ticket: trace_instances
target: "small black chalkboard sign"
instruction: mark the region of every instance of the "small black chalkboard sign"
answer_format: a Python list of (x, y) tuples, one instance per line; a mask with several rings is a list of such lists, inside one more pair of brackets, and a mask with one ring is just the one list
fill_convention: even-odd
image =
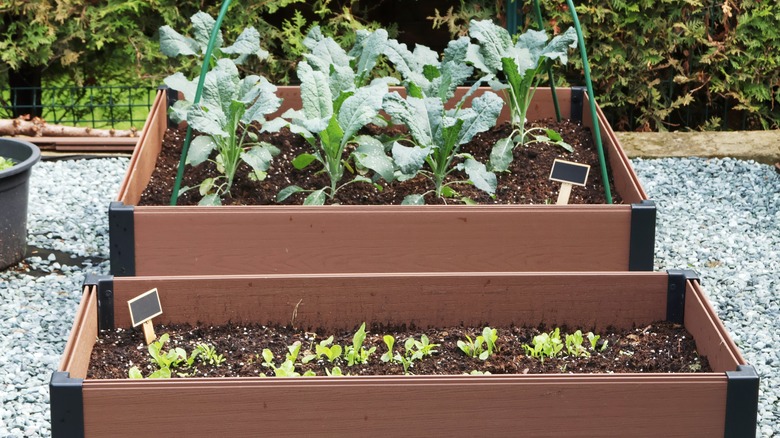
[(586, 183), (590, 168), (589, 165), (577, 163), (556, 159), (553, 164), (549, 178), (551, 180), (563, 183), (567, 183), (575, 185), (584, 186)]
[(162, 311), (157, 288), (154, 288), (128, 301), (131, 319), (133, 327), (135, 327), (163, 313)]

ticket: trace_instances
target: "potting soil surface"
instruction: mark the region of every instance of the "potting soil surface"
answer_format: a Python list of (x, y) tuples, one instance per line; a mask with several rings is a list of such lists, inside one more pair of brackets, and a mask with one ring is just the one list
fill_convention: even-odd
[[(561, 147), (550, 143), (529, 142), (514, 149), (514, 159), (508, 171), (497, 173), (497, 188), (494, 198), (470, 184), (458, 183), (451, 185), (459, 197), (438, 198), (432, 193), (433, 183), (422, 174), (404, 182), (378, 180), (381, 190), (368, 183), (352, 183), (338, 190), (334, 198), (327, 200), (327, 204), (363, 205), (374, 204), (398, 205), (407, 195), (426, 193), (425, 204), (463, 203), (464, 197), (481, 204), (543, 204), (556, 202), (560, 184), (548, 179), (555, 158), (591, 165), (591, 169), (586, 186), (574, 186), (569, 204), (605, 204), (605, 198), (597, 152), (590, 129), (571, 121), (542, 120), (532, 124), (552, 129), (561, 134), (564, 140), (575, 150), (571, 153)], [(291, 161), (300, 154), (313, 152), (312, 147), (300, 135), (294, 134), (285, 128), (277, 133), (259, 133), (252, 127), (259, 139), (277, 147), (282, 152), (275, 157), (264, 181), (258, 182), (249, 178), (250, 168), (244, 162), (239, 166), (230, 196), (223, 199), (223, 205), (253, 205), (276, 204), (276, 194), (289, 185), (297, 185), (307, 190), (316, 190), (330, 185), (329, 177), (322, 171), (322, 166), (315, 162), (301, 170), (295, 169)], [(141, 198), (139, 205), (168, 205), (180, 157), (185, 130), (169, 129), (165, 135), (157, 166)], [(480, 162), (487, 164), (492, 147), (500, 139), (508, 137), (512, 131), (510, 124), (504, 124), (478, 135), (470, 142), (461, 147), (460, 152), (470, 154)], [(202, 198), (197, 188), (201, 181), (218, 176), (214, 162), (208, 161), (195, 167), (186, 166), (182, 187), (195, 187), (179, 196), (178, 205), (195, 205)], [(370, 125), (361, 130), (361, 134), (376, 136), (388, 144), (403, 133), (401, 127), (380, 128)], [(301, 205), (307, 193), (297, 193), (280, 204)], [(468, 179), (463, 171), (454, 171), (444, 182), (463, 181)], [(346, 171), (341, 184), (351, 180), (353, 175)], [(619, 195), (612, 189), (613, 202), (621, 203)], [(354, 150), (354, 146), (348, 146), (345, 157)]]
[[(155, 325), (157, 335), (169, 334), (170, 339), (161, 349), (166, 352), (175, 347), (182, 348), (189, 356), (198, 344), (208, 344), (226, 360), (216, 367), (196, 358), (192, 367), (172, 369), (174, 375), (181, 372), (183, 377), (241, 377), (274, 376), (273, 367), (264, 364), (263, 348), (274, 353), (273, 366), (279, 368), (289, 352), (288, 347), (300, 341), (301, 349), (294, 367), (295, 372), (302, 374), (309, 369), (317, 375), (324, 375), (338, 366), (344, 375), (401, 375), (406, 372), (400, 361), (383, 362), (380, 358), (389, 350), (382, 337), (389, 334), (395, 338), (394, 353), (405, 355), (405, 341), (411, 337), (420, 342), (422, 334), (426, 334), (436, 353), (414, 361), (407, 371), (412, 374), (456, 375), (474, 372), (500, 374), (575, 373), (631, 373), (635, 372), (674, 373), (710, 372), (706, 357), (697, 356), (694, 338), (681, 326), (666, 321), (627, 330), (607, 330), (601, 333), (594, 350), (585, 335), (582, 344), (588, 353), (580, 357), (568, 354), (565, 344), (559, 357), (541, 359), (530, 356), (522, 345), (532, 346), (534, 336), (553, 331), (548, 327), (492, 327), (497, 330), (496, 353), (484, 360), (467, 356), (458, 346), (458, 341), (467, 341), (467, 336), (473, 340), (482, 334), (483, 327), (453, 327), (421, 330), (402, 328), (369, 327), (363, 346), (364, 349), (376, 348), (366, 363), (349, 366), (343, 354), (332, 362), (322, 356), (303, 364), (302, 358), (315, 353), (317, 344), (334, 335), (332, 345), (351, 346), (356, 329), (349, 331), (303, 330), (286, 327), (234, 324), (219, 326)], [(136, 365), (146, 378), (155, 370), (140, 329), (119, 329), (102, 333), (92, 350), (88, 379), (127, 378), (129, 369)], [(565, 335), (575, 331), (560, 327), (560, 339), (565, 342)]]

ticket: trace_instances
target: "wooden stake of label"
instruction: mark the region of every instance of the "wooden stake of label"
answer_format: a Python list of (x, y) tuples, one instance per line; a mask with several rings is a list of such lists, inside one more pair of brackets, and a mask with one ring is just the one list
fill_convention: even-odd
[(556, 204), (561, 205), (567, 204), (570, 196), (573, 185), (585, 186), (590, 168), (588, 165), (556, 159), (553, 164), (549, 178), (550, 180), (562, 183)]
[(145, 339), (146, 344), (148, 345), (152, 342), (157, 338), (156, 334), (154, 330), (153, 324), (151, 318), (142, 324), (142, 327)]
[(152, 318), (162, 314), (161, 303), (160, 305), (158, 290), (154, 288), (128, 301), (131, 320), (134, 327), (143, 324), (142, 328), (144, 333), (145, 340), (147, 345), (156, 339), (156, 335), (153, 327)]

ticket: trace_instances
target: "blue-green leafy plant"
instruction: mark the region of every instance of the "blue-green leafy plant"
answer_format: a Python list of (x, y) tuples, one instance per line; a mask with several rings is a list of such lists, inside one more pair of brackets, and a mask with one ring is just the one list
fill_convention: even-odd
[(498, 338), (497, 329), (493, 329), (489, 327), (484, 327), (481, 335), (479, 335), (474, 339), (467, 335), (467, 341), (459, 340), (457, 341), (457, 345), (467, 356), (480, 359), (484, 361), (494, 354), (497, 349), (496, 342)]
[(568, 49), (577, 46), (576, 31), (572, 27), (548, 41), (545, 31), (530, 30), (520, 35), (514, 43), (508, 31), (489, 20), (471, 20), (468, 34), (479, 43), (469, 47), (467, 61), (483, 72), (503, 78), (503, 82), (493, 81), (491, 83), (495, 89), (505, 89), (510, 109), (511, 122), (515, 129), (509, 137), (497, 143), (491, 155), (491, 167), (496, 171), (506, 171), (512, 160), (512, 150), (514, 146), (526, 144), (528, 135), (534, 135), (534, 141), (554, 143), (571, 152), (571, 146), (564, 142), (560, 134), (550, 129), (542, 128), (525, 129), (527, 111), (540, 80), (540, 73), (557, 60), (564, 65), (568, 59)]
[[(421, 174), (433, 181), (435, 197), (457, 197), (457, 192), (451, 186), (468, 182), (491, 195), (496, 191), (497, 177), (471, 155), (459, 153), (460, 146), (470, 141), (477, 134), (494, 126), (503, 106), (503, 100), (492, 92), (487, 92), (473, 100), (470, 108), (463, 108), (464, 101), (473, 94), (482, 81), (478, 81), (452, 109), (447, 109), (445, 105), (453, 96), (456, 88), (472, 75), (473, 68), (465, 64), (470, 42), (466, 37), (450, 42), (441, 61), (435, 52), (424, 46), (417, 45), (414, 51), (408, 50), (405, 45), (392, 41), (388, 43), (385, 53), (403, 78), (409, 96), (405, 100), (396, 92), (386, 95), (383, 107), (396, 123), (402, 123), (408, 127), (414, 146), (408, 146), (396, 141), (392, 146), (392, 155), (397, 168), (396, 177), (401, 181)], [(470, 180), (445, 182), (446, 177), (456, 170), (465, 171)], [(403, 204), (422, 204), (426, 193), (406, 196)], [(459, 164), (454, 164), (456, 159), (460, 159)]]
[[(497, 182), (496, 176), (472, 156), (459, 153), (460, 146), (470, 141), (477, 134), (485, 131), (494, 126), (503, 105), (503, 100), (492, 92), (487, 92), (478, 97), (474, 98), (470, 108), (462, 108), (463, 100), (452, 110), (445, 109), (444, 103), (437, 97), (428, 97), (420, 98), (409, 95), (405, 100), (396, 91), (385, 96), (384, 109), (395, 121), (405, 124), (409, 129), (414, 145), (408, 146), (396, 141), (392, 147), (393, 158), (402, 175), (399, 179), (408, 179), (418, 174), (422, 174), (431, 180), (434, 186), (433, 192), (436, 197), (453, 197), (458, 195), (451, 185), (469, 183), (491, 195), (495, 193)], [(425, 193), (409, 195), (404, 199), (403, 204), (423, 204)], [(462, 170), (469, 176), (468, 180), (444, 181), (455, 170)], [(457, 164), (453, 164), (456, 158), (463, 159)], [(422, 168), (427, 163), (428, 169)]]
[[(201, 99), (198, 104), (194, 104), (199, 78), (189, 80), (180, 72), (165, 78), (165, 84), (183, 94), (184, 99), (176, 102), (171, 108), (170, 115), (175, 122), (186, 121), (192, 129), (201, 133), (192, 140), (186, 159), (187, 164), (197, 166), (208, 159), (215, 149), (217, 154), (213, 161), (221, 175), (215, 178), (207, 178), (197, 187), (202, 197), (199, 205), (219, 205), (223, 197), (229, 194), (239, 165), (242, 161), (252, 168), (251, 178), (263, 180), (274, 156), (279, 153), (278, 149), (269, 144), (257, 141), (257, 137), (248, 127), (252, 122), (264, 123), (267, 116), (279, 108), (281, 101), (276, 95), (276, 87), (260, 76), (251, 75), (241, 78), (237, 66), (252, 55), (262, 59), (269, 55), (260, 48), (259, 32), (250, 27), (242, 32), (232, 46), (222, 48), (222, 37), (218, 38), (218, 48), (210, 61), (211, 69), (206, 76)], [(191, 55), (199, 56), (205, 52), (209, 37), (215, 22), (208, 14), (200, 12), (192, 17), (194, 38), (186, 37), (166, 26), (160, 29), (161, 50), (168, 56)], [(180, 193), (192, 188), (184, 187)]]
[[(346, 170), (353, 171), (350, 161), (354, 160), (363, 168), (372, 170), (388, 181), (393, 180), (393, 168), (391, 159), (385, 153), (383, 147), (363, 136), (357, 136), (358, 131), (370, 122), (379, 120), (379, 111), (382, 107), (382, 98), (387, 92), (388, 84), (395, 81), (390, 78), (381, 78), (368, 82), (370, 73), (382, 52), (387, 41), (387, 32), (381, 29), (372, 32), (358, 31), (356, 45), (348, 53), (331, 38), (322, 35), (316, 26), (311, 30), (304, 43), (310, 52), (304, 55), (306, 60), (299, 62), (297, 70), (303, 106), (301, 110), (286, 112), (283, 116), (291, 122), (275, 122), (264, 128), (272, 131), (286, 125), (294, 132), (300, 133), (312, 147), (312, 153), (304, 153), (294, 158), (291, 164), (298, 169), (303, 169), (315, 162), (321, 164), (330, 181), (329, 186), (313, 190), (307, 190), (295, 185), (284, 188), (277, 195), (277, 201), (281, 202), (294, 193), (309, 192), (303, 204), (312, 205), (323, 205), (328, 198), (332, 199), (340, 188), (356, 182), (373, 183), (372, 179), (358, 172), (346, 182), (342, 183)], [(352, 144), (357, 146), (356, 152), (345, 157), (346, 147)]]

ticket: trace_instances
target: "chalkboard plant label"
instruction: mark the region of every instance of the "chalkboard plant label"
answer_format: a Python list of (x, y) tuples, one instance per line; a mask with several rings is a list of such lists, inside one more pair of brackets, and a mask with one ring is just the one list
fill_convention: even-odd
[(553, 164), (549, 178), (553, 181), (561, 182), (562, 184), (556, 204), (568, 204), (568, 200), (570, 196), (573, 185), (585, 186), (590, 169), (589, 165), (577, 163), (559, 159), (555, 159)]
[(128, 305), (133, 328), (143, 324), (143, 330), (147, 346), (157, 338), (153, 328), (152, 319), (157, 316), (162, 315), (162, 311), (157, 288), (154, 288), (128, 301)]

